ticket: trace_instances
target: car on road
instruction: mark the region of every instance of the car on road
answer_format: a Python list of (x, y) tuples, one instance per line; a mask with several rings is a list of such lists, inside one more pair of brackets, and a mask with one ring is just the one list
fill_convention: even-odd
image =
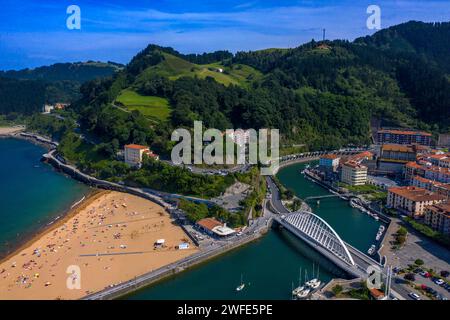
[(408, 294), (412, 299), (417, 300), (421, 300), (420, 296), (417, 294), (413, 292), (411, 292)]

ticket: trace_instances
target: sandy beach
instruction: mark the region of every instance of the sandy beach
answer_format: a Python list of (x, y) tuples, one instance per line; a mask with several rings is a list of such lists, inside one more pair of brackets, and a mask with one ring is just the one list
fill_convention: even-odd
[(17, 126), (13, 127), (0, 127), (0, 136), (6, 136), (14, 134), (25, 130), (25, 127), (23, 126)]
[[(33, 239), (11, 255), (0, 261), (0, 299), (77, 299), (89, 294), (103, 289), (108, 286), (123, 282), (171, 263), (199, 251), (179, 226), (175, 225), (168, 213), (160, 206), (148, 200), (131, 195), (117, 192), (103, 191), (94, 195), (72, 211), (67, 216)], [(182, 250), (177, 248), (180, 243), (189, 243), (189, 248)], [(164, 246), (155, 246), (155, 242), (160, 239), (165, 239)]]

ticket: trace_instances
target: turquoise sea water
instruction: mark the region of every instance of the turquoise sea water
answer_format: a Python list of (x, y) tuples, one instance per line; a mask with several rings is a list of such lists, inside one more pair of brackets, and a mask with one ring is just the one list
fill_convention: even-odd
[(51, 166), (40, 162), (41, 157), (45, 149), (26, 141), (14, 139), (0, 139), (0, 256), (4, 255), (19, 244), (25, 241), (38, 230), (62, 214), (74, 203), (88, 193), (90, 189), (84, 185), (55, 171)]

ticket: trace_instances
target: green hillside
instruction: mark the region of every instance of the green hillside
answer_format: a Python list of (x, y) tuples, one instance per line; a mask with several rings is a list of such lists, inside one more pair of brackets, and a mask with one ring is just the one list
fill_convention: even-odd
[(30, 69), (4, 71), (0, 71), (0, 99), (2, 102), (0, 105), (0, 114), (7, 114), (11, 113), (24, 114), (31, 114), (41, 111), (44, 103), (53, 104), (59, 102), (64, 102), (68, 103), (76, 101), (81, 97), (80, 91), (81, 83), (95, 79), (100, 79), (112, 76), (116, 72), (122, 69), (122, 65), (110, 62), (106, 63), (91, 61), (86, 62), (68, 63), (61, 63)]
[[(262, 77), (262, 73), (249, 66), (238, 64), (236, 65), (226, 66), (219, 62), (201, 65), (192, 63), (181, 58), (168, 53), (162, 52), (164, 60), (156, 65), (147, 68), (136, 78), (136, 83), (141, 84), (148, 80), (155, 75), (166, 77), (171, 80), (176, 80), (182, 77), (196, 77), (203, 79), (210, 77), (216, 81), (227, 86), (231, 84), (236, 85), (244, 86), (252, 82), (251, 81), (260, 79)], [(223, 72), (219, 72), (220, 68)]]
[(143, 96), (129, 89), (127, 89), (122, 91), (120, 95), (116, 99), (116, 104), (120, 105), (127, 109), (131, 111), (136, 110), (140, 112), (145, 116), (154, 119), (158, 120), (163, 121), (167, 120), (170, 114), (170, 108), (167, 99), (154, 96)]

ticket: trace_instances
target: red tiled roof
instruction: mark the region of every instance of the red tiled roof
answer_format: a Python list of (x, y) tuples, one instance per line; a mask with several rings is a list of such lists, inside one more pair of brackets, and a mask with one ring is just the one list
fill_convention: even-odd
[(378, 299), (384, 297), (384, 293), (381, 291), (375, 288), (371, 288), (370, 291), (371, 295), (375, 298)]
[(209, 230), (212, 231), (215, 227), (224, 225), (222, 223), (213, 218), (205, 218), (198, 221), (197, 220), (197, 224), (204, 228)]
[(425, 178), (421, 177), (416, 175), (416, 176), (413, 177), (413, 180), (415, 180), (419, 181), (423, 183), (432, 183), (435, 181)]
[(345, 162), (343, 165), (346, 166), (357, 169), (367, 169), (367, 167), (363, 165), (362, 165), (350, 160), (350, 161)]
[(428, 157), (432, 159), (441, 160), (449, 157), (445, 154), (435, 154)]
[(396, 194), (400, 196), (409, 200), (417, 202), (428, 201), (437, 201), (446, 199), (445, 197), (439, 194), (434, 193), (422, 188), (410, 186), (405, 187), (393, 187), (388, 189), (389, 192)]
[(445, 202), (445, 203), (436, 204), (429, 207), (427, 209), (434, 212), (443, 214), (448, 217), (450, 217), (450, 204), (449, 202)]
[(128, 144), (130, 145), (125, 145), (125, 148), (130, 149), (140, 149), (140, 150), (144, 149), (148, 149), (149, 147), (141, 145), (133, 144)]
[(155, 158), (159, 157), (158, 156), (158, 155), (154, 153), (150, 150), (146, 151), (143, 152), (150, 157)]
[(432, 136), (432, 134), (430, 133), (425, 132), (421, 131), (402, 130), (393, 129), (382, 129), (377, 132), (379, 133), (387, 133), (392, 134), (411, 135), (417, 135)]
[(327, 154), (320, 157), (324, 159), (329, 159), (333, 160), (339, 158), (339, 156), (335, 154)]
[(423, 166), (415, 162), (408, 162), (406, 165), (406, 167), (408, 167), (416, 169), (426, 169)]
[(415, 153), (414, 146), (410, 145), (408, 145), (390, 144), (385, 144), (382, 146), (382, 150), (385, 151), (391, 151), (404, 152), (408, 152)]

